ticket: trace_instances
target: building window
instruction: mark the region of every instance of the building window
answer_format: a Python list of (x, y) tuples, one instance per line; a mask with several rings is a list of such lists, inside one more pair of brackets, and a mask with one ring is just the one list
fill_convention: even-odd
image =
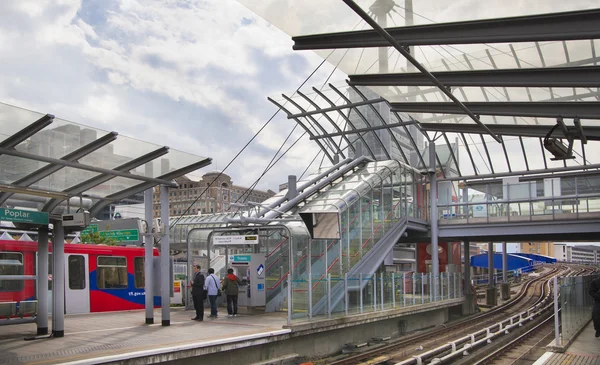
[(127, 276), (127, 263), (125, 257), (99, 256), (97, 259), (97, 285), (99, 289), (125, 289), (128, 287)]
[[(21, 253), (9, 252), (0, 252), (0, 275), (24, 275), (23, 256)], [(24, 282), (23, 280), (0, 280), (0, 292), (5, 291), (19, 291), (23, 290)]]
[(135, 272), (134, 277), (134, 282), (135, 288), (144, 288), (145, 286), (145, 258), (143, 257), (135, 257), (134, 260), (134, 268)]
[(82, 290), (86, 288), (86, 280), (85, 259), (83, 255), (70, 255), (68, 258), (68, 278), (67, 278), (70, 291), (71, 290)]

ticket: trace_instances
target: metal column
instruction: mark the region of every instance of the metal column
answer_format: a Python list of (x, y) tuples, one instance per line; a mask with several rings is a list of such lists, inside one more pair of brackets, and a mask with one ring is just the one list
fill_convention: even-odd
[(510, 285), (507, 278), (508, 270), (507, 246), (507, 242), (505, 240), (502, 244), (502, 249), (503, 253), (502, 256), (503, 262), (502, 260), (503, 270), (503, 275), (501, 287), (501, 296), (503, 300), (507, 300), (510, 299)]
[(153, 287), (154, 289), (153, 274), (153, 254), (154, 238), (152, 230), (153, 230), (153, 188), (145, 190), (144, 195), (146, 230), (145, 239), (145, 260), (144, 265), (145, 285), (145, 324), (154, 324), (154, 294)]
[(169, 211), (168, 188), (169, 187), (161, 185), (160, 188), (161, 214), (161, 224), (164, 230), (160, 243), (160, 259), (161, 275), (160, 282), (162, 317), (162, 326), (170, 326), (170, 277), (169, 273), (170, 267), (169, 263), (170, 259), (169, 223)]
[(65, 300), (65, 266), (64, 243), (64, 231), (62, 221), (54, 221), (53, 238), (54, 236), (53, 245), (53, 296), (52, 319), (52, 332), (54, 337), (64, 337), (64, 322)]
[(470, 255), (470, 242), (468, 241), (464, 241), (464, 293), (465, 295), (470, 294), (474, 294), (471, 290), (471, 278)]
[(439, 269), (438, 246), (438, 237), (439, 233), (438, 224), (437, 193), (436, 157), (436, 152), (435, 143), (431, 142), (429, 145), (429, 164), (430, 186), (430, 202), (431, 212), (430, 216), (431, 232), (431, 247), (432, 269), (432, 273), (434, 277), (434, 301), (437, 300), (439, 293)]
[(37, 335), (48, 335), (48, 239), (49, 233), (47, 225), (38, 228), (38, 259), (37, 282), (38, 315), (36, 319), (37, 327)]
[(497, 303), (497, 296), (496, 287), (494, 281), (494, 246), (493, 242), (489, 242), (488, 245), (488, 287), (486, 291), (486, 299), (487, 305), (491, 306), (495, 306)]

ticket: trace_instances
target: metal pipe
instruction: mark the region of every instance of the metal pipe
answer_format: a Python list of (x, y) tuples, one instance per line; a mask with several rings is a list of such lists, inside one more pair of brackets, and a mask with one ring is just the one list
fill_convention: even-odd
[(37, 335), (48, 335), (48, 314), (49, 310), (48, 305), (48, 253), (49, 249), (48, 240), (49, 233), (48, 226), (44, 225), (38, 229), (38, 259), (37, 282), (38, 315), (36, 319), (37, 327)]
[(166, 228), (161, 239), (160, 258), (161, 276), (160, 280), (161, 304), (162, 326), (170, 326), (170, 277), (169, 273), (170, 265), (170, 251), (169, 222), (169, 191), (168, 186), (160, 185), (161, 217), (161, 225)]
[(54, 237), (52, 249), (53, 251), (53, 291), (52, 324), (52, 332), (54, 337), (64, 337), (64, 324), (65, 302), (65, 268), (64, 239), (64, 231), (62, 221), (55, 221), (53, 233)]
[[(435, 143), (431, 142), (429, 145), (429, 160), (430, 192), (430, 200), (431, 214), (430, 218), (431, 232), (431, 248), (432, 272), (435, 281), (437, 281), (440, 273), (439, 268), (438, 238), (439, 234), (438, 219), (437, 194), (437, 189), (436, 156), (436, 150)], [(439, 292), (437, 283), (434, 283), (434, 301), (436, 300)]]
[(494, 139), (499, 143), (502, 143), (501, 139), (497, 136), (474, 115), (472, 111), (467, 108), (460, 100), (453, 95), (451, 91), (423, 66), (407, 51), (383, 28), (375, 21), (359, 6), (352, 0), (343, 0), (349, 7), (372, 27), (379, 34), (384, 38), (413, 65), (422, 73), (426, 75), (432, 82), (436, 86), (461, 109)]
[[(151, 188), (144, 191), (145, 216), (146, 226), (146, 230), (144, 247), (145, 251), (144, 271), (145, 277), (145, 324), (154, 324), (154, 304), (153, 259), (153, 255), (154, 237), (152, 232), (153, 228), (153, 189)], [(187, 304), (187, 295), (186, 297), (186, 306)], [(189, 291), (185, 289), (186, 293)]]

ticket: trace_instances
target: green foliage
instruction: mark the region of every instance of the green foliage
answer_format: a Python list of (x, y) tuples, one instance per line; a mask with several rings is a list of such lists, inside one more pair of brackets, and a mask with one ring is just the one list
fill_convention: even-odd
[(116, 240), (112, 238), (103, 236), (98, 232), (91, 232), (87, 234), (82, 234), (80, 235), (80, 239), (82, 243), (91, 244), (103, 244), (110, 245), (112, 246), (117, 244)]

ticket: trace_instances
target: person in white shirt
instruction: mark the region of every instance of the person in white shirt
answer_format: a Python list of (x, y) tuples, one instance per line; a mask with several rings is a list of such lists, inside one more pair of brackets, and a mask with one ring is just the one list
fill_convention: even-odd
[(205, 288), (208, 293), (208, 298), (210, 303), (211, 309), (211, 313), (209, 318), (217, 318), (217, 307), (216, 302), (218, 295), (220, 291), (220, 280), (214, 273), (214, 269), (209, 267), (208, 271), (209, 275), (205, 278)]

